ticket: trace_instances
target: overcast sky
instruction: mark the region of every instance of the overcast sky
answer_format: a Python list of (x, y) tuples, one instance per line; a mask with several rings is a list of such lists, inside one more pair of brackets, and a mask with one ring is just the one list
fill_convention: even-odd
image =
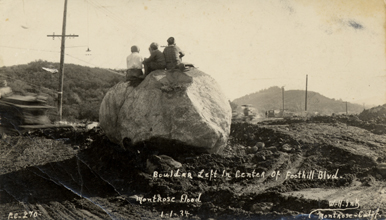
[[(171, 36), (175, 37), (177, 45), (186, 52), (183, 62), (190, 62), (217, 80), (227, 97), (232, 100), (241, 96), (274, 86), (283, 86), (287, 90), (305, 90), (305, 80), (308, 73), (308, 90), (318, 92), (328, 97), (361, 104), (386, 104), (385, 5), (384, 0), (180, 0), (68, 0), (67, 29), (66, 33), (79, 35), (79, 37), (66, 40), (66, 53), (65, 62), (94, 67), (121, 69), (126, 67), (125, 61), (132, 45), (138, 45), (141, 49), (140, 54), (145, 57), (149, 56), (148, 48), (151, 42), (157, 42), (161, 45), (166, 45), (167, 38)], [(0, 0), (0, 66), (8, 66), (27, 63), (39, 59), (55, 62), (60, 62), (60, 38), (53, 39), (46, 36), (53, 33), (61, 35), (64, 4), (64, 0)], [(88, 47), (92, 52), (90, 56), (85, 55)]]

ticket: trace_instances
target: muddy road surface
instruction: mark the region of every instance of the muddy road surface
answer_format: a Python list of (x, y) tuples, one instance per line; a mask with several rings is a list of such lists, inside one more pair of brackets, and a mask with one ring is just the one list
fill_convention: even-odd
[(152, 145), (158, 143), (147, 143), (128, 149), (124, 149), (110, 142), (99, 129), (87, 130), (83, 129), (41, 130), (27, 133), (22, 136), (7, 136), (0, 139), (0, 219), (319, 219), (386, 219), (386, 131), (381, 123), (376, 125), (354, 118), (320, 117), (309, 119), (288, 119), (262, 122), (258, 124), (237, 123), (232, 125), (230, 139), (224, 151), (218, 154), (172, 154), (166, 155), (155, 150)]

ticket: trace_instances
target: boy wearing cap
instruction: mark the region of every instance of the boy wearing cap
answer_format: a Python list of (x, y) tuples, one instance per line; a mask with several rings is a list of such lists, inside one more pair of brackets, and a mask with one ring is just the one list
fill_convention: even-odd
[(138, 46), (135, 45), (131, 47), (131, 51), (132, 53), (126, 58), (127, 64), (127, 68), (126, 81), (131, 81), (136, 80), (139, 78), (143, 78), (143, 74), (142, 67), (143, 58), (139, 53), (140, 50)]
[(182, 51), (175, 43), (175, 39), (172, 37), (171, 37), (166, 41), (168, 42), (168, 46), (166, 47), (165, 48), (163, 52), (165, 59), (166, 64), (166, 68), (169, 70), (173, 69), (178, 68), (180, 63), (182, 62), (181, 58), (185, 55)]
[(145, 72), (145, 76), (146, 76), (151, 72), (158, 69), (163, 70), (166, 68), (165, 59), (163, 53), (158, 50), (158, 44), (154, 42), (150, 45), (149, 49), (150, 53), (151, 54), (149, 58), (145, 58), (145, 60), (143, 61)]

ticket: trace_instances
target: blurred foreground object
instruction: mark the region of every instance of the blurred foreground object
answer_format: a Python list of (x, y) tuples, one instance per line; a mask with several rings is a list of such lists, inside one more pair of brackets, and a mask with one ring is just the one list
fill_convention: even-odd
[[(20, 133), (20, 131), (26, 128), (33, 128), (37, 126), (46, 125), (52, 124), (47, 115), (47, 110), (55, 108), (46, 104), (47, 100), (47, 97), (41, 95), (33, 94), (25, 96), (18, 95), (14, 95), (11, 88), (7, 86), (0, 88), (0, 119), (1, 127), (6, 131), (15, 131)], [(1, 85), (7, 84), (6, 82)]]

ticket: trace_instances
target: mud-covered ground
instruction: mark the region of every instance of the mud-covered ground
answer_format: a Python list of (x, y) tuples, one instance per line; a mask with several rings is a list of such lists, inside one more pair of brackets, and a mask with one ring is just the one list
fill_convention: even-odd
[(288, 119), (262, 122), (258, 124), (248, 124), (242, 123), (232, 124), (229, 142), (224, 151), (218, 154), (195, 155), (191, 154), (165, 155), (152, 149), (153, 143), (144, 143), (136, 148), (124, 149), (110, 142), (99, 129), (87, 130), (81, 128), (54, 130), (41, 130), (27, 133), (23, 136), (7, 136), (0, 140), (0, 219), (14, 219), (19, 217), (29, 219), (167, 219), (171, 217), (175, 219), (319, 219), (382, 219), (386, 218), (386, 170), (383, 166), (386, 161), (386, 130), (384, 125), (365, 122), (355, 117), (319, 117), (304, 119)]

